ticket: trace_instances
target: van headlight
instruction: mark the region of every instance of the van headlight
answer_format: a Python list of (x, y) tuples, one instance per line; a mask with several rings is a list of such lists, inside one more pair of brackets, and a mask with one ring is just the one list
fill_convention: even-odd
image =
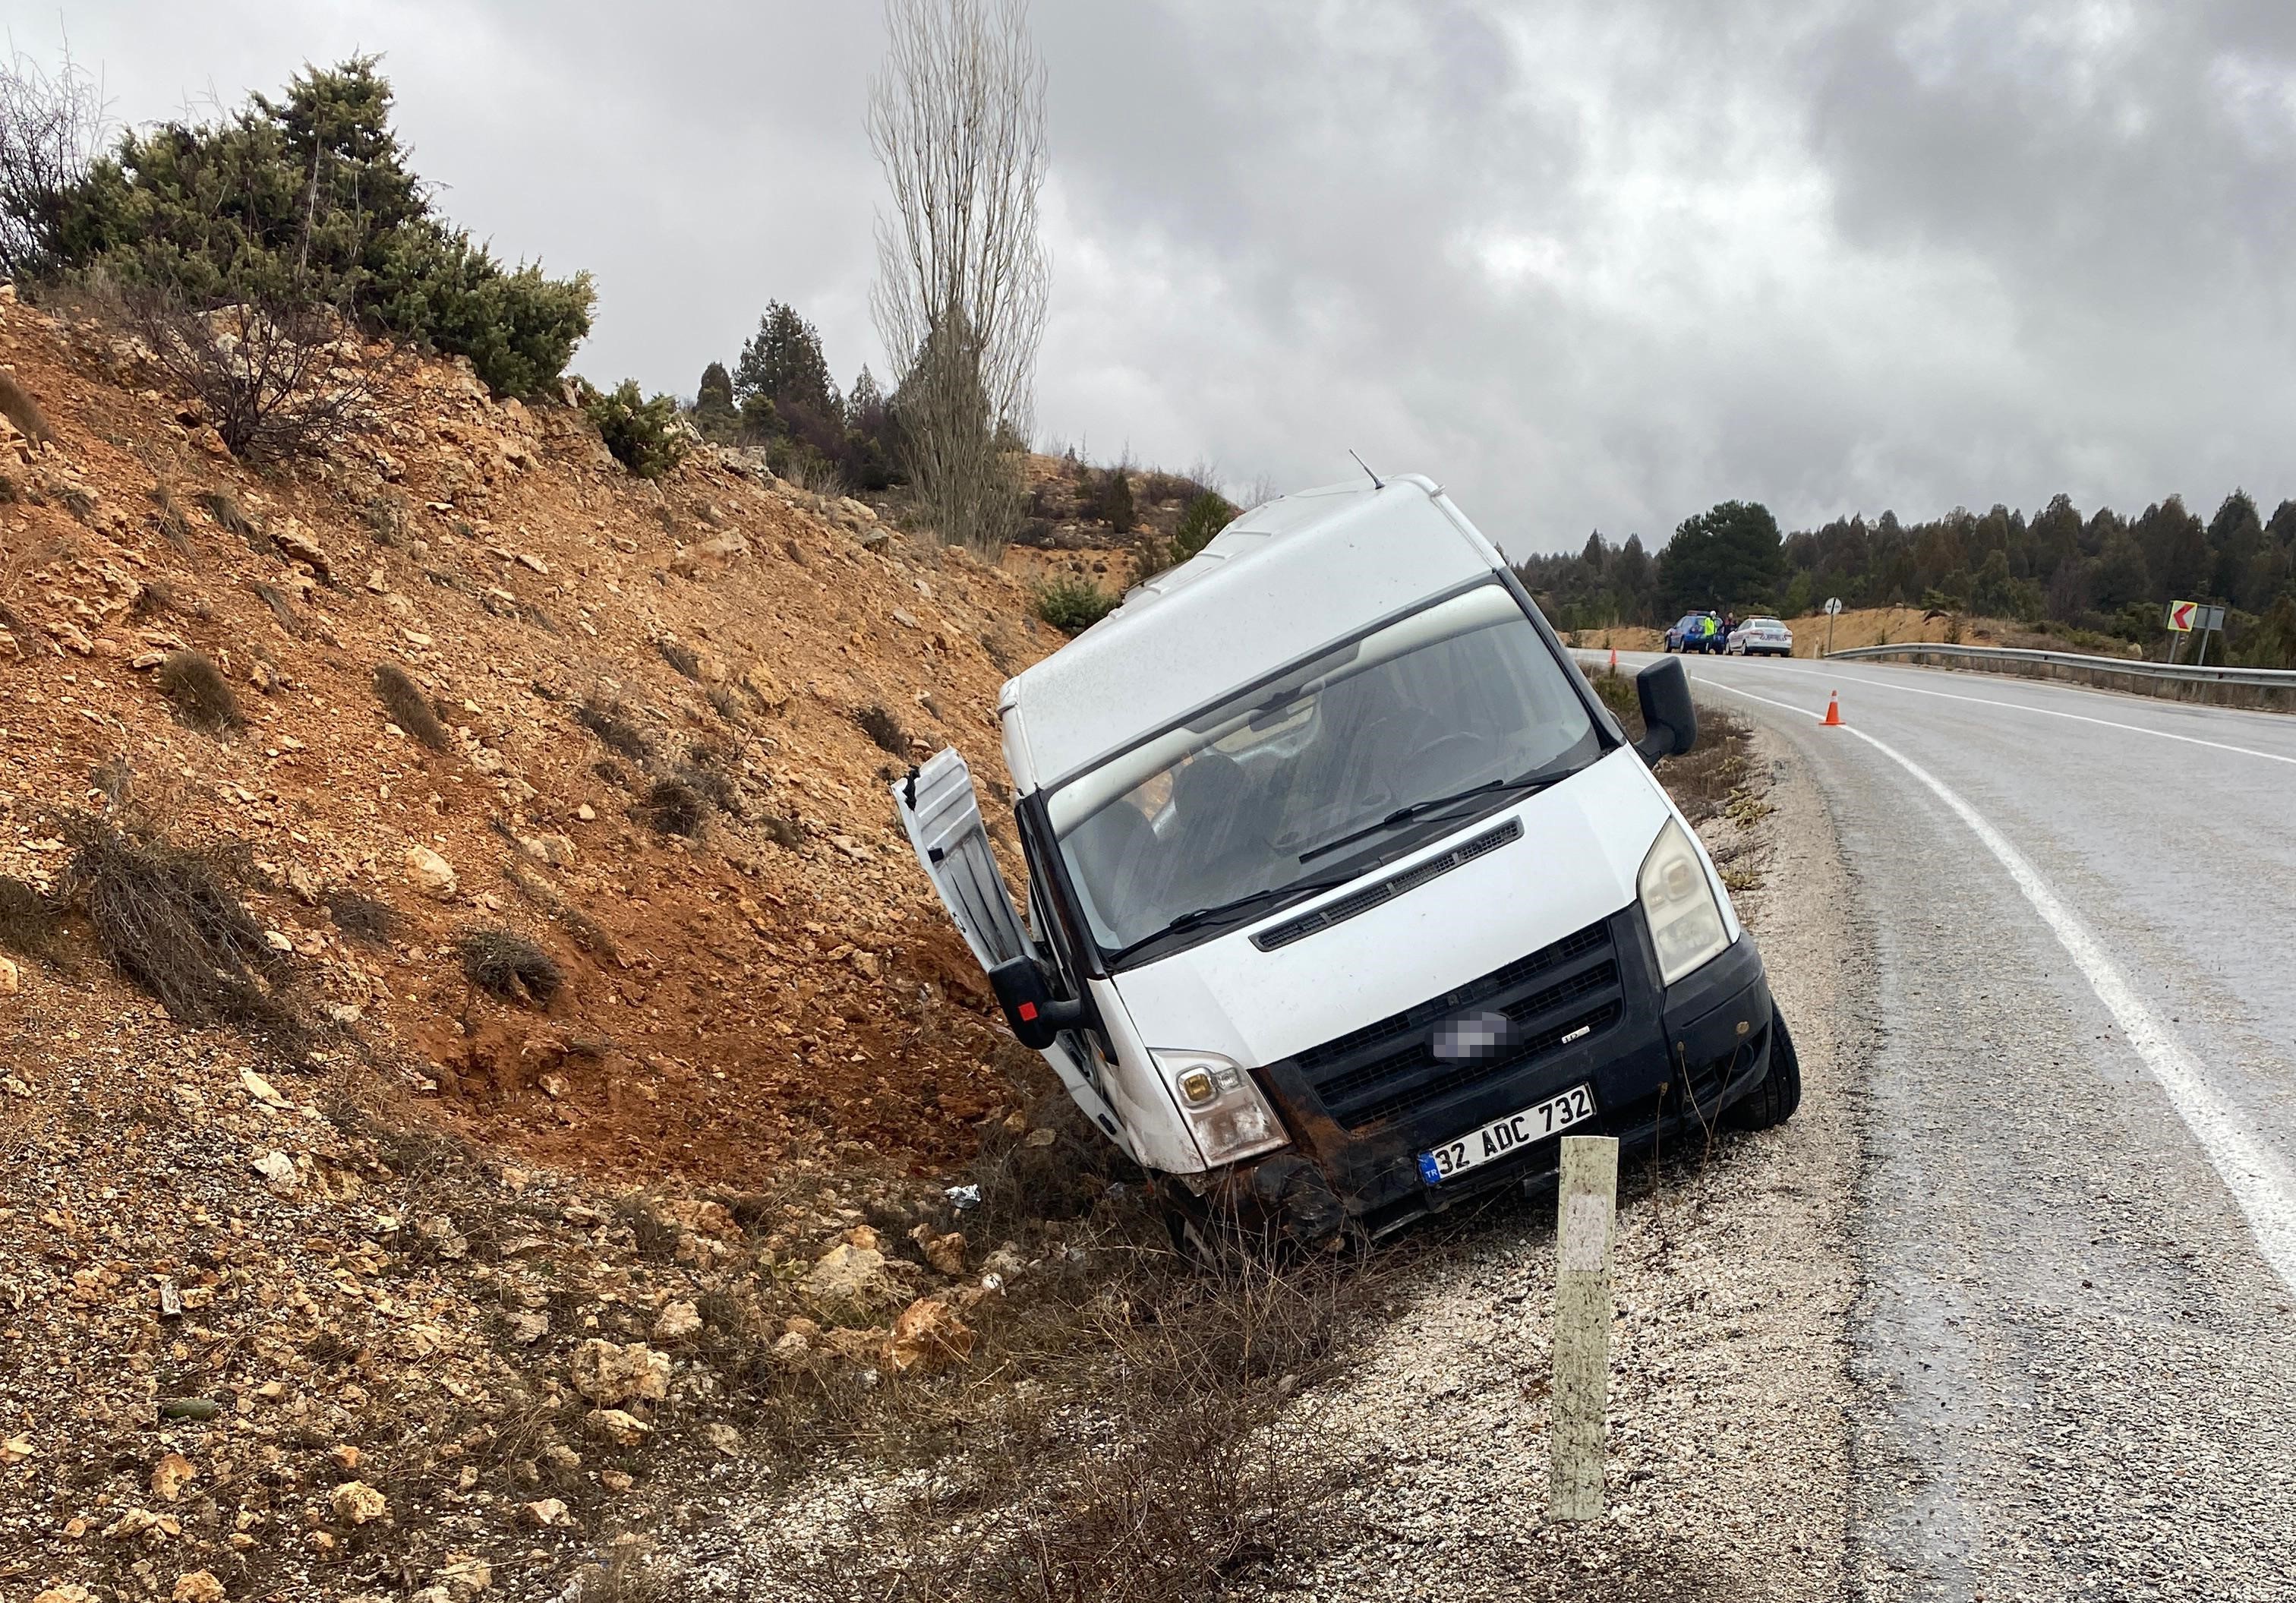
[(1151, 1054), (1172, 1089), (1175, 1100), (1209, 1163), (1219, 1165), (1284, 1145), (1288, 1138), (1251, 1076), (1232, 1060), (1218, 1055), (1199, 1052), (1155, 1051)]
[(1638, 895), (1655, 946), (1663, 984), (1669, 986), (1726, 949), (1729, 941), (1721, 911), (1694, 845), (1677, 820), (1669, 819), (1646, 856), (1638, 875)]

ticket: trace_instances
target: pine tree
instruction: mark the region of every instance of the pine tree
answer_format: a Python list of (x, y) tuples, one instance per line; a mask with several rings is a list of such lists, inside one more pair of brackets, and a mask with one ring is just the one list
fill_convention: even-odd
[(700, 379), (691, 417), (696, 430), (707, 440), (726, 444), (734, 439), (740, 427), (740, 416), (734, 404), (732, 380), (725, 366), (713, 360), (705, 368)]
[(732, 377), (732, 386), (746, 424), (760, 435), (805, 436), (832, 423), (841, 434), (845, 412), (824, 358), (817, 329), (785, 303), (770, 301), (755, 334), (744, 346)]

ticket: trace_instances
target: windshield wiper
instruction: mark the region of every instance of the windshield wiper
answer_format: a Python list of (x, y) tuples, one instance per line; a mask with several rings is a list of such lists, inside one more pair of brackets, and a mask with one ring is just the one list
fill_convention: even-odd
[(1401, 826), (1425, 814), (1481, 795), (1516, 790), (1537, 790), (1556, 782), (1562, 775), (1536, 775), (1508, 780), (1491, 780), (1449, 794), (1423, 800), (1397, 809), (1374, 822), (1301, 853), (1298, 860), (1304, 864), (1378, 833)]
[(1259, 890), (1221, 902), (1191, 909), (1179, 915), (1159, 930), (1103, 955), (1104, 961), (1111, 966), (1153, 942), (1245, 909), (1279, 898), (1310, 895), (1348, 884), (1346, 877), (1316, 881), (1299, 881)]

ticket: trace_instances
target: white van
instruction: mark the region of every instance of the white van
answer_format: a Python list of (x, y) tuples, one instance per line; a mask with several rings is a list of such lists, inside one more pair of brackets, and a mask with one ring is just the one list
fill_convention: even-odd
[(946, 749), (892, 787), (910, 838), (1022, 1042), (1040, 1049), (1088, 1117), (1154, 1177), (1178, 1223), (1220, 1210), (1314, 1244), (1377, 1235), (1496, 1185), (1551, 1183), (1565, 1129), (1647, 1143), (1671, 1128), (1775, 1124), (1799, 1101), (1799, 1068), (1756, 953), (1706, 852), (1646, 766), (1694, 741), (1694, 715), (1678, 661), (1645, 668), (1636, 685), (1648, 733), (1633, 747), (1495, 548), (1431, 481), (1413, 476), (1301, 492), (1267, 504), (1233, 523), (1193, 559), (1133, 590), (1110, 616), (1004, 686), (999, 708), (1029, 890), (1025, 927), (996, 866), (964, 759)]

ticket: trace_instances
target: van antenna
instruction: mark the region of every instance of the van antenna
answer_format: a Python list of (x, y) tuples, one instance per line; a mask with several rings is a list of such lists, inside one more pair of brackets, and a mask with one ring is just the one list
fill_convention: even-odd
[(1377, 473), (1372, 470), (1354, 450), (1349, 449), (1349, 454), (1372, 480), (1375, 489), (1383, 489), (1383, 483)]

